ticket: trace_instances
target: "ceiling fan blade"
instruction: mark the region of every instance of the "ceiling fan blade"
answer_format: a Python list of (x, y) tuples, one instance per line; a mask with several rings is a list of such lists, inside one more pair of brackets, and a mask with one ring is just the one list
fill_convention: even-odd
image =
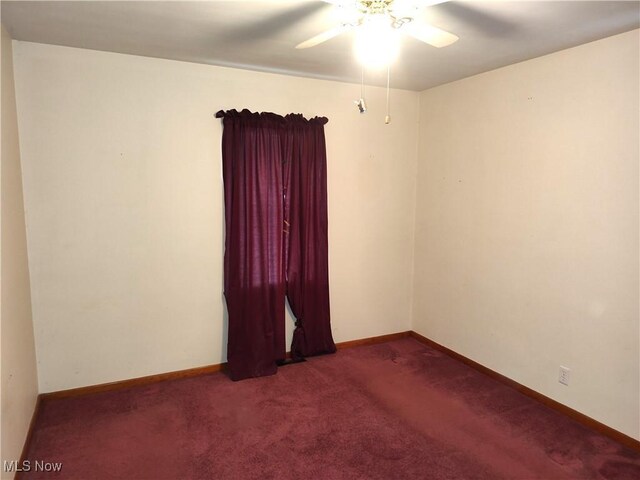
[(441, 3), (445, 3), (450, 0), (394, 0), (392, 7), (405, 8), (410, 8), (419, 9), (428, 7), (436, 5)]
[(392, 16), (398, 19), (404, 19), (408, 18), (414, 20), (423, 16), (423, 11), (428, 11), (429, 7), (436, 6), (436, 5), (449, 3), (449, 0), (394, 0), (390, 6)]
[(459, 38), (458, 36), (428, 24), (419, 24), (412, 22), (406, 24), (402, 26), (402, 31), (411, 36), (421, 41), (438, 48), (444, 47), (455, 43)]
[(356, 0), (322, 0), (326, 3), (327, 3), (338, 6), (338, 7), (355, 8), (357, 4)]
[(406, 16), (413, 17), (419, 10), (446, 2), (449, 0), (394, 0), (390, 6), (394, 16)]
[(299, 49), (303, 49), (313, 47), (317, 45), (327, 41), (352, 28), (354, 26), (346, 23), (334, 28), (321, 33), (299, 44), (294, 48)]
[(409, 0), (419, 8), (423, 8), (436, 5), (438, 4), (445, 3), (450, 0)]

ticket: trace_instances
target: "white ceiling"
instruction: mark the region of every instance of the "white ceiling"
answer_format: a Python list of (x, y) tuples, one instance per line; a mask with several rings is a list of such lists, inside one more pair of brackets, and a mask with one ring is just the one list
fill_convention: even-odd
[[(339, 23), (335, 7), (325, 2), (308, 0), (288, 1), (134, 1), (121, 2), (105, 1), (39, 2), (2, 0), (1, 19), (13, 39), (235, 67), (352, 82), (360, 82), (360, 69), (352, 54), (352, 34), (348, 33), (308, 50), (295, 50), (296, 44)], [(456, 34), (461, 40), (450, 46), (438, 49), (408, 37), (404, 38), (400, 56), (392, 68), (392, 87), (421, 90), (489, 70), (634, 29), (640, 27), (640, 1), (452, 1), (422, 9), (419, 19)], [(386, 72), (370, 73), (367, 83), (384, 84)]]

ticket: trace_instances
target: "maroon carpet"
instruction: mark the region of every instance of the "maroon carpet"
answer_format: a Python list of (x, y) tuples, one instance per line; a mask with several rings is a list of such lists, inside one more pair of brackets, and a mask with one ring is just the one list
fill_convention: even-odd
[(354, 348), (279, 369), (278, 375), (234, 383), (221, 373), (76, 398), (46, 401), (38, 419), (28, 457), (33, 461), (64, 462), (61, 473), (28, 473), (23, 478), (126, 479), (519, 479), (640, 479), (640, 454), (590, 430), (411, 338), (374, 346)]

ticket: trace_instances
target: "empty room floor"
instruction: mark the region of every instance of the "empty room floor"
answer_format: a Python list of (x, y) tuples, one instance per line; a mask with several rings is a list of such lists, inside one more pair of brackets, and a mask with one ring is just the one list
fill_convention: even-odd
[(313, 358), (304, 363), (284, 367), (274, 376), (234, 382), (219, 373), (73, 398), (45, 400), (39, 412), (28, 456), (31, 461), (63, 462), (61, 472), (28, 472), (21, 478), (116, 479), (489, 479), (640, 479), (640, 454), (587, 428), (479, 372), (411, 338), (376, 345), (340, 350), (337, 354)]

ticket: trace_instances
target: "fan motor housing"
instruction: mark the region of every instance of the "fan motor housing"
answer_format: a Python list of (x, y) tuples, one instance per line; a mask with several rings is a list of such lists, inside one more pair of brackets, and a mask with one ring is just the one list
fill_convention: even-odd
[(360, 9), (363, 13), (372, 14), (386, 14), (390, 12), (390, 7), (394, 0), (359, 0)]

